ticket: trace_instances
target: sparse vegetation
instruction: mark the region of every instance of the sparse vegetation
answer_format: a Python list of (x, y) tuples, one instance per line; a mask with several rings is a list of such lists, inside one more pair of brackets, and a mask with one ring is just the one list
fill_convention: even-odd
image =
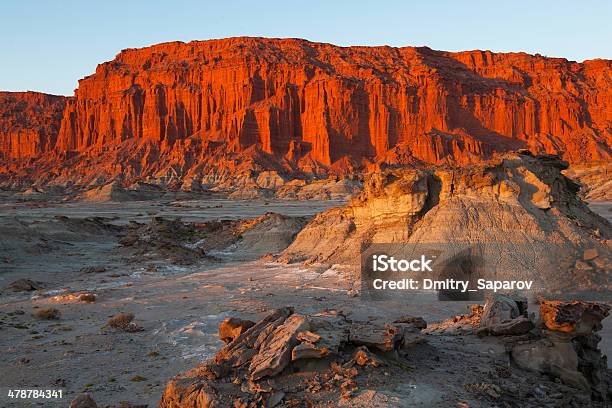
[(127, 332), (135, 332), (143, 330), (142, 327), (133, 322), (134, 318), (135, 317), (133, 313), (119, 313), (108, 320), (106, 327), (107, 326), (119, 330)]
[(112, 328), (123, 330), (132, 322), (135, 317), (133, 313), (119, 313), (108, 320), (107, 325)]
[(92, 293), (83, 293), (79, 295), (79, 300), (83, 302), (92, 303), (96, 301), (96, 295)]
[(51, 307), (37, 310), (35, 313), (35, 315), (37, 318), (49, 320), (56, 320), (60, 318), (61, 314), (59, 310), (55, 308)]

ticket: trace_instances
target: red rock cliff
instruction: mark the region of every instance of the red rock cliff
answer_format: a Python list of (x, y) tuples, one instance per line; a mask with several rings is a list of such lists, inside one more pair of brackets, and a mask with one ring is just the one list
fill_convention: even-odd
[(74, 99), (68, 100), (56, 144), (52, 138), (36, 152), (53, 147), (56, 151), (82, 155), (99, 163), (120, 145), (133, 152), (113, 155), (112, 161), (127, 156), (137, 164), (114, 161), (112, 171), (159, 172), (161, 162), (168, 163), (179, 176), (194, 172), (212, 142), (226, 151), (239, 152), (255, 145), (273, 158), (302, 167), (362, 165), (364, 160), (394, 162), (419, 161), (434, 163), (451, 161), (461, 164), (487, 157), (493, 152), (526, 147), (538, 152), (559, 153), (572, 162), (608, 160), (612, 157), (612, 60), (595, 60), (582, 63), (521, 53), (499, 54), (483, 51), (452, 53), (412, 47), (341, 47), (295, 39), (232, 38), (221, 40), (165, 43), (146, 48), (124, 50), (112, 61), (99, 65), (94, 74), (81, 80)]
[(0, 92), (0, 158), (6, 158), (19, 159), (37, 156), (48, 150), (55, 144), (67, 98), (62, 96), (56, 96), (35, 92)]

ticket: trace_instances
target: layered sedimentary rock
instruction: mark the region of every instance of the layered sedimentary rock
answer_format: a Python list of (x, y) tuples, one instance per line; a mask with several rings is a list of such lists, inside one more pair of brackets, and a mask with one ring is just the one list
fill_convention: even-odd
[(578, 164), (572, 166), (564, 173), (569, 177), (577, 181), (581, 186), (581, 195), (586, 199), (590, 201), (612, 201), (612, 160), (605, 162), (584, 164)]
[[(85, 183), (122, 174), (132, 178), (180, 179), (216, 181), (231, 174), (265, 170), (348, 173), (368, 165), (414, 163), (469, 163), (488, 157), (495, 151), (528, 147), (537, 152), (558, 153), (573, 163), (611, 158), (612, 62), (608, 60), (576, 62), (521, 53), (499, 54), (483, 51), (453, 53), (413, 47), (343, 47), (294, 39), (231, 38), (222, 40), (165, 43), (146, 48), (122, 50), (113, 61), (100, 64), (94, 74), (81, 80), (74, 98), (68, 101), (58, 133), (53, 133), (37, 148), (25, 148), (31, 153), (45, 153), (43, 158), (19, 177), (74, 180)], [(4, 142), (2, 149), (5, 156), (22, 157)], [(27, 138), (19, 138), (18, 146), (28, 145)]]
[(54, 147), (61, 124), (61, 120), (68, 98), (35, 92), (0, 92), (0, 160), (17, 159), (24, 159), (38, 156)]
[[(528, 279), (534, 281), (533, 290), (546, 291), (589, 289), (608, 291), (612, 289), (610, 270), (612, 255), (612, 227), (607, 220), (595, 214), (577, 197), (578, 185), (560, 173), (568, 165), (552, 156), (533, 156), (525, 152), (521, 154), (512, 153), (491, 161), (461, 168), (415, 169), (402, 168), (373, 174), (366, 180), (363, 192), (345, 207), (328, 210), (316, 216), (300, 233), (279, 259), (286, 262), (359, 265), (360, 259), (356, 255), (376, 244), (393, 244), (393, 248), (383, 248), (386, 253), (419, 254), (426, 249), (438, 254), (436, 262), (452, 261), (454, 257), (469, 250), (486, 265), (481, 270), (498, 280)], [(487, 276), (471, 276), (472, 280)]]
[(539, 372), (559, 378), (564, 382), (576, 388), (590, 391), (592, 400), (601, 403), (605, 406), (609, 404), (612, 397), (610, 378), (606, 375), (607, 367), (607, 358), (597, 347), (602, 338), (596, 333), (602, 329), (602, 322), (609, 314), (611, 308), (608, 304), (577, 301), (558, 301), (540, 300), (540, 315), (543, 338), (516, 344), (511, 348), (511, 356), (514, 362), (520, 367), (527, 370)]
[[(284, 399), (298, 402), (297, 406), (305, 405), (304, 401), (310, 400), (314, 406), (333, 406), (337, 400), (354, 398), (358, 388), (355, 376), (381, 375), (369, 370), (389, 365), (374, 352), (397, 352), (411, 347), (423, 341), (419, 322), (384, 323), (375, 321), (351, 322), (341, 312), (330, 310), (314, 314), (298, 314), (290, 306), (273, 311), (231, 340), (211, 359), (191, 370), (177, 376), (169, 381), (161, 398), (159, 406), (164, 408), (201, 407), (238, 407), (257, 406), (274, 407)], [(307, 368), (315, 363), (319, 369)], [(225, 335), (220, 331), (220, 337)]]

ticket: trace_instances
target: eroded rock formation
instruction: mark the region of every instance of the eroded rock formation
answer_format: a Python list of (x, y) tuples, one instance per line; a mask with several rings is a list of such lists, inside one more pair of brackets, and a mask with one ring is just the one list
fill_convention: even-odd
[(576, 301), (551, 301), (541, 300), (540, 305), (540, 314), (542, 330), (542, 338), (518, 343), (512, 347), (511, 354), (513, 361), (522, 368), (554, 376), (577, 388), (590, 391), (594, 401), (602, 401), (609, 404), (612, 395), (609, 381), (604, 375), (607, 369), (607, 358), (598, 348), (598, 344), (601, 338), (596, 332), (602, 329), (601, 321), (608, 316), (611, 307), (607, 304)]
[(573, 289), (584, 288), (610, 290), (610, 269), (612, 228), (608, 221), (591, 212), (576, 195), (578, 186), (560, 173), (567, 164), (552, 156), (535, 157), (525, 152), (503, 156), (490, 162), (462, 168), (439, 168), (435, 170), (408, 169), (404, 168), (373, 174), (365, 183), (363, 192), (345, 207), (332, 209), (318, 215), (298, 234), (295, 240), (279, 258), (283, 262), (297, 262), (359, 265), (359, 258), (354, 256), (372, 244), (389, 243), (412, 245), (443, 244), (445, 251), (477, 246), (483, 251), (482, 256), (494, 258), (485, 269), (496, 267), (497, 279), (533, 279), (540, 290), (556, 290), (565, 287)]
[(153, 217), (149, 223), (143, 224), (133, 222), (121, 231), (122, 236), (118, 242), (127, 252), (145, 259), (154, 259), (160, 256), (175, 264), (182, 265), (189, 265), (199, 262), (221, 260), (253, 260), (268, 254), (280, 252), (289, 245), (297, 233), (306, 223), (307, 217), (292, 217), (274, 213), (267, 213), (259, 217), (251, 219), (229, 220), (215, 220), (199, 223), (183, 222), (179, 219), (169, 219), (161, 217)]
[(564, 173), (569, 177), (577, 181), (581, 186), (581, 194), (586, 200), (593, 201), (612, 201), (612, 161), (573, 165)]
[[(293, 308), (286, 307), (273, 311), (224, 346), (213, 359), (171, 380), (167, 385), (159, 405), (164, 408), (202, 407), (259, 406), (273, 407), (284, 399), (298, 401), (301, 407), (308, 398), (324, 404), (330, 400), (354, 397), (358, 384), (353, 380), (361, 371), (371, 367), (375, 368), (387, 364), (369, 351), (392, 352), (415, 345), (420, 335), (421, 319), (414, 322), (389, 323), (365, 322), (352, 322), (335, 310), (310, 315), (295, 313)], [(321, 368), (312, 370), (313, 362)], [(322, 385), (323, 380), (329, 384)]]
[[(389, 407), (418, 405), (443, 406), (470, 406), (517, 405), (529, 407), (550, 406), (607, 406), (612, 399), (609, 389), (611, 379), (605, 358), (597, 347), (599, 339), (595, 333), (610, 309), (608, 305), (593, 303), (542, 301), (542, 307), (556, 310), (557, 315), (572, 316), (571, 321), (582, 330), (562, 334), (564, 341), (533, 325), (519, 332), (493, 333), (495, 337), (482, 338), (474, 335), (478, 328), (500, 327), (518, 319), (526, 319), (527, 303), (521, 298), (500, 295), (489, 298), (485, 307), (473, 304), (470, 315), (436, 324), (430, 329), (421, 317), (405, 316), (392, 322), (372, 318), (362, 321), (353, 321), (343, 313), (333, 310), (310, 314), (299, 313), (289, 306), (274, 310), (229, 342), (211, 359), (169, 380), (159, 404), (160, 408), (312, 406), (323, 407)], [(585, 312), (598, 311), (587, 327), (584, 314), (574, 313), (577, 307)], [(431, 392), (425, 384), (435, 382), (437, 388)], [(542, 317), (543, 329), (550, 321), (550, 317)], [(419, 377), (424, 380), (418, 385), (404, 386), (418, 382)], [(458, 330), (463, 324), (470, 330)], [(448, 335), (463, 335), (459, 339)]]
[(498, 54), (487, 51), (445, 52), (422, 47), (342, 47), (296, 39), (233, 38), (221, 40), (163, 43), (148, 48), (123, 50), (114, 60), (99, 65), (95, 73), (79, 81), (74, 98), (68, 99), (59, 130), (55, 127), (32, 143), (30, 133), (0, 133), (0, 154), (12, 158), (43, 154), (41, 159), (23, 170), (23, 164), (9, 163), (8, 170), (19, 171), (18, 178), (73, 180), (86, 184), (124, 174), (130, 179), (147, 177), (167, 181), (188, 179), (206, 183), (229, 177), (251, 180), (249, 172), (267, 171), (319, 173), (348, 173), (371, 165), (411, 163), (469, 163), (490, 157), (493, 152), (527, 147), (537, 152), (558, 153), (573, 163), (612, 158), (610, 124), (612, 107), (611, 62), (607, 60), (576, 62), (521, 53)]

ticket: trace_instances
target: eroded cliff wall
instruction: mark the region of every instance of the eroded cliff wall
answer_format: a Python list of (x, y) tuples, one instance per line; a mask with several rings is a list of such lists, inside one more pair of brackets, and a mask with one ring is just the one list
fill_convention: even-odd
[(68, 98), (35, 92), (0, 92), (0, 158), (9, 159), (21, 159), (35, 157), (51, 149), (55, 144), (60, 127), (62, 117)]
[(93, 75), (80, 80), (74, 98), (68, 100), (57, 136), (52, 132), (34, 147), (27, 137), (12, 137), (20, 143), (1, 143), (4, 156), (19, 157), (51, 151), (63, 160), (76, 154), (95, 167), (74, 164), (59, 174), (94, 171), (102, 165), (105, 174), (119, 173), (200, 177), (210, 159), (200, 152), (221, 150), (238, 154), (253, 147), (268, 159), (309, 171), (325, 169), (344, 171), (370, 163), (470, 163), (489, 157), (494, 152), (527, 147), (538, 153), (559, 153), (573, 164), (612, 158), (612, 60), (595, 60), (582, 63), (521, 53), (499, 54), (483, 51), (453, 53), (413, 47), (342, 47), (296, 39), (231, 38), (219, 40), (165, 43), (146, 48), (122, 50), (113, 61), (100, 64)]

